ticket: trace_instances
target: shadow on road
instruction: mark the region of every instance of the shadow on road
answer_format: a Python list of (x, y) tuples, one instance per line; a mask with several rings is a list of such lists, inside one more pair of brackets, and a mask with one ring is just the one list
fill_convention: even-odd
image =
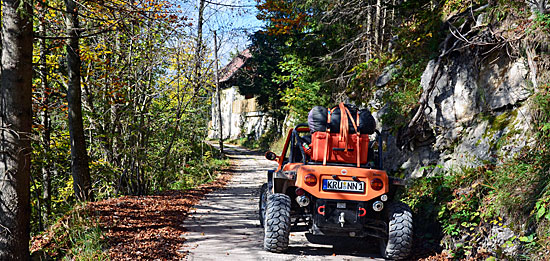
[(226, 154), (231, 158), (232, 166), (230, 171), (233, 176), (232, 180), (225, 189), (207, 195), (207, 198), (197, 205), (183, 225), (188, 232), (183, 235), (186, 239), (186, 246), (184, 250), (188, 252), (187, 260), (334, 260), (366, 260), (379, 259), (378, 244), (374, 241), (357, 239), (343, 240), (339, 239), (337, 246), (313, 244), (307, 241), (304, 230), (291, 232), (289, 250), (285, 253), (271, 253), (263, 249), (264, 230), (260, 226), (258, 211), (259, 189), (263, 183), (267, 181), (267, 170), (274, 169), (276, 164), (264, 158), (263, 153), (249, 150), (233, 145), (225, 145)]
[[(244, 156), (262, 156), (266, 153), (261, 151), (257, 150), (248, 149), (237, 145), (228, 144), (224, 144), (224, 154), (228, 155), (237, 156), (235, 155)], [(219, 149), (219, 145), (217, 141), (207, 141), (207, 143), (216, 148)]]

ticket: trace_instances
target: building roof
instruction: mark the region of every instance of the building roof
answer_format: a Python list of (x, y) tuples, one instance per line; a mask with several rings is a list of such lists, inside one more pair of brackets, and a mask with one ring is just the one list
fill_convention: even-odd
[(249, 49), (245, 49), (245, 50), (241, 52), (230, 61), (232, 62), (229, 63), (221, 70), (220, 75), (220, 83), (226, 82), (227, 81), (231, 79), (239, 70), (239, 69), (243, 67), (248, 59), (252, 57), (252, 54), (251, 54)]

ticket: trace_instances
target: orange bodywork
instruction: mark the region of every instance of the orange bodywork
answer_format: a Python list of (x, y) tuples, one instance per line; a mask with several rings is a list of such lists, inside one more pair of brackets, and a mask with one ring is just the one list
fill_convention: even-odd
[[(290, 163), (284, 164), (284, 156), (287, 152), (290, 143), (290, 139), (293, 129), (290, 129), (283, 149), (282, 155), (277, 157), (278, 167), (276, 171), (296, 171), (296, 178), (294, 186), (301, 188), (317, 198), (328, 199), (362, 201), (368, 201), (389, 192), (389, 180), (386, 172), (382, 170), (332, 165), (329, 163), (326, 165), (306, 165), (302, 163)], [(365, 182), (365, 192), (361, 193), (334, 191), (325, 191), (322, 189), (323, 179), (334, 179), (332, 175), (337, 175), (339, 180), (346, 180), (353, 181), (353, 177), (356, 177), (356, 181), (360, 181)], [(305, 185), (304, 178), (307, 174), (311, 174), (315, 175), (317, 179), (317, 183), (313, 186)], [(383, 188), (379, 190), (372, 189), (370, 183), (374, 178), (379, 178), (384, 184)], [(309, 128), (303, 128), (295, 129), (300, 132), (308, 132)]]
[[(303, 189), (315, 197), (325, 199), (351, 200), (358, 201), (367, 201), (380, 196), (389, 192), (389, 181), (386, 172), (381, 170), (361, 168), (342, 166), (305, 165), (302, 163), (293, 163), (285, 165), (283, 170), (288, 171), (294, 170), (297, 174), (296, 177), (295, 186)], [(332, 175), (337, 175), (340, 180), (347, 180), (352, 181), (354, 176), (360, 181), (365, 182), (365, 193), (359, 193), (335, 191), (323, 191), (322, 184), (324, 179), (333, 179)], [(384, 186), (382, 189), (377, 191), (371, 188), (370, 183), (374, 178), (378, 178), (383, 181)], [(314, 186), (310, 186), (304, 183), (304, 177), (308, 174), (312, 174), (316, 176), (317, 182)]]

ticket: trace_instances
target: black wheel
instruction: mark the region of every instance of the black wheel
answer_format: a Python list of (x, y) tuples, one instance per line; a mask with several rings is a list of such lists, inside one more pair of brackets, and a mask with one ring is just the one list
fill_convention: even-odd
[(258, 210), (259, 216), (260, 225), (263, 229), (265, 219), (267, 204), (267, 199), (269, 194), (271, 194), (271, 188), (269, 188), (268, 183), (264, 183), (261, 188), (260, 190), (259, 203), (259, 212)]
[(412, 247), (413, 231), (412, 211), (410, 210), (409, 206), (401, 202), (394, 202), (389, 204), (387, 209), (388, 221), (388, 239), (382, 239), (380, 243), (381, 253), (384, 258), (389, 259), (397, 260), (406, 258), (410, 253)]
[(291, 223), (290, 213), (291, 205), (290, 197), (284, 194), (275, 193), (268, 196), (266, 213), (265, 222), (264, 249), (273, 252), (282, 252), (288, 249), (289, 241), (289, 235)]

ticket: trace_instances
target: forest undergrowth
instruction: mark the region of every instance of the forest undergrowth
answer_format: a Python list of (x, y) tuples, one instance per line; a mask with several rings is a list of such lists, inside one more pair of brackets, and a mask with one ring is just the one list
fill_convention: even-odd
[(203, 180), (203, 183), (190, 186), (184, 189), (167, 189), (153, 195), (135, 196), (125, 196), (113, 198), (77, 205), (44, 232), (32, 238), (31, 256), (37, 260), (110, 260), (149, 259), (178, 260), (184, 257), (186, 253), (180, 251), (183, 247), (185, 240), (183, 236), (185, 229), (181, 226), (189, 211), (205, 194), (224, 187), (231, 177), (226, 160), (224, 164), (212, 173), (212, 179)]

